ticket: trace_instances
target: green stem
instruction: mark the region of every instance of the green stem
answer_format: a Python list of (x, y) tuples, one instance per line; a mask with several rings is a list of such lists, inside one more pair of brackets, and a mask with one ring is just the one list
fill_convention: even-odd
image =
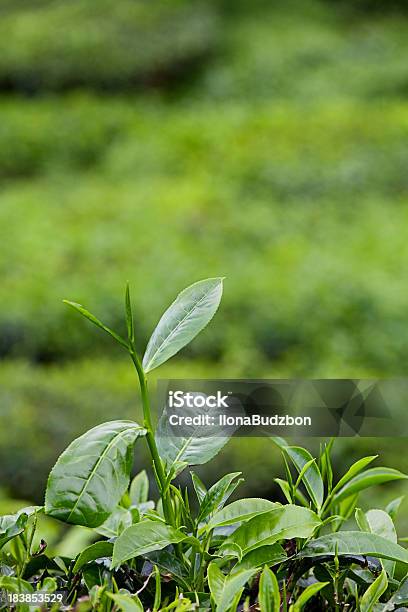
[(146, 438), (152, 458), (159, 485), (163, 506), (164, 514), (167, 522), (175, 527), (175, 520), (172, 506), (166, 484), (166, 477), (158, 451), (153, 431), (151, 419), (151, 414), (149, 397), (147, 387), (147, 382), (146, 377), (139, 359), (134, 349), (130, 348), (130, 355), (136, 369), (138, 375), (140, 386), (143, 410), (144, 424), (146, 431)]

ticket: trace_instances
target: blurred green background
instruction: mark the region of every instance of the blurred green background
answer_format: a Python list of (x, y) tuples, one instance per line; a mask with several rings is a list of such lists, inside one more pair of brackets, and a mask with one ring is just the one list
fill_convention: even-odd
[[(123, 331), (123, 293), (126, 280), (130, 280), (137, 318), (137, 338), (141, 351), (160, 314), (181, 288), (205, 276), (226, 275), (225, 299), (213, 323), (193, 344), (158, 372), (159, 377), (389, 377), (405, 375), (408, 343), (408, 296), (406, 278), (408, 259), (408, 10), (405, 2), (368, 0), (210, 1), (180, 0), (0, 0), (0, 229), (1, 233), (0, 334), (0, 486), (4, 495), (41, 502), (48, 469), (72, 438), (102, 420), (140, 417), (137, 381), (124, 353), (61, 303), (64, 297), (81, 302), (111, 326)], [(274, 496), (273, 478), (283, 472), (278, 453), (268, 440), (232, 441), (215, 462), (197, 471), (209, 484), (226, 470), (242, 470), (247, 480), (240, 494)], [(339, 440), (335, 453), (338, 471), (362, 454), (380, 453), (382, 463), (408, 472), (408, 455), (405, 440)], [(363, 498), (362, 505), (382, 506), (405, 489), (390, 484)], [(136, 470), (147, 463), (143, 444), (138, 444)], [(314, 450), (316, 440), (305, 441)]]

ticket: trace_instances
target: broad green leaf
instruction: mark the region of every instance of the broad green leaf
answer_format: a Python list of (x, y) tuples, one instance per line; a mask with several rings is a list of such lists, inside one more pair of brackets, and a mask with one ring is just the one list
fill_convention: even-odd
[(88, 562), (93, 561), (100, 558), (107, 557), (111, 557), (113, 550), (113, 543), (105, 541), (101, 541), (93, 544), (85, 549), (79, 554), (74, 566), (73, 571), (75, 573), (79, 572)]
[(182, 291), (161, 318), (148, 343), (143, 360), (143, 370), (148, 372), (162, 364), (175, 354), (186, 345), (207, 325), (214, 315), (219, 305), (222, 295), (223, 278), (211, 278), (194, 283)]
[(143, 606), (140, 600), (136, 594), (132, 595), (132, 596), (119, 593), (114, 594), (112, 593), (106, 593), (106, 595), (114, 601), (116, 608), (122, 612), (144, 612)]
[(360, 612), (372, 612), (375, 605), (379, 600), (382, 594), (386, 591), (388, 584), (387, 575), (384, 569), (378, 577), (377, 577), (375, 581), (370, 585), (363, 595), (360, 600)]
[(146, 431), (133, 421), (111, 421), (93, 428), (72, 442), (59, 458), (49, 475), (45, 498), (45, 510), (48, 515), (66, 522), (91, 527), (96, 527), (102, 524), (115, 509), (129, 484), (131, 467), (133, 462), (133, 447), (138, 436), (144, 435)]
[(328, 582), (316, 582), (307, 587), (298, 598), (294, 604), (290, 608), (290, 612), (300, 612), (311, 598), (316, 595), (319, 591), (329, 584)]
[(397, 498), (396, 498), (389, 503), (386, 507), (385, 510), (390, 516), (393, 521), (395, 520), (396, 516), (401, 505), (405, 497), (406, 496), (401, 496)]
[(226, 612), (231, 605), (236, 595), (240, 590), (256, 572), (256, 569), (252, 569), (237, 573), (229, 576), (225, 576), (214, 562), (209, 565), (207, 574), (210, 590), (213, 598), (216, 604), (216, 612)]
[(116, 341), (127, 349), (129, 348), (127, 343), (124, 339), (111, 329), (105, 325), (91, 313), (84, 308), (81, 304), (67, 300), (63, 300), (63, 302), (71, 307), (82, 315), (95, 325), (107, 333), (116, 340)]
[(299, 553), (298, 557), (316, 557), (336, 554), (336, 549), (338, 555), (365, 555), (397, 561), (408, 564), (408, 551), (403, 547), (375, 534), (356, 531), (343, 531), (322, 536), (308, 543)]
[(239, 555), (241, 558), (251, 550), (256, 548), (274, 543), (282, 539), (303, 538), (307, 538), (311, 536), (316, 528), (322, 523), (314, 512), (306, 508), (288, 504), (277, 508), (254, 517), (239, 527), (222, 545), (220, 551), (224, 554), (230, 554), (237, 557), (237, 551), (241, 551)]
[(279, 612), (280, 608), (280, 593), (277, 579), (274, 573), (266, 566), (265, 566), (260, 576), (259, 591), (258, 599), (261, 612)]
[(246, 521), (257, 515), (280, 506), (280, 504), (274, 503), (268, 500), (257, 498), (248, 498), (235, 501), (225, 507), (214, 515), (209, 522), (207, 526), (210, 529), (217, 527), (229, 525), (239, 522)]
[(232, 572), (233, 573), (253, 568), (262, 568), (262, 566), (266, 564), (270, 567), (278, 564), (286, 560), (287, 556), (285, 551), (279, 543), (275, 543), (275, 544), (263, 546), (254, 549), (244, 556), (242, 560), (233, 567)]
[[(369, 527), (369, 531), (386, 539), (397, 544), (397, 533), (393, 522), (389, 514), (382, 510), (372, 509), (365, 514)], [(388, 560), (383, 560), (383, 566), (390, 577), (394, 576), (395, 562)]]
[(136, 522), (132, 520), (132, 515), (131, 511), (119, 505), (108, 517), (100, 526), (94, 528), (97, 533), (107, 538), (117, 537), (121, 533), (134, 522)]
[[(180, 462), (184, 462), (188, 465), (197, 465), (206, 463), (214, 457), (225, 445), (229, 440), (231, 436), (220, 436), (212, 425), (198, 425), (189, 427), (186, 436), (175, 434), (168, 418), (167, 410), (165, 408), (159, 420), (155, 436), (159, 454), (169, 467)], [(206, 407), (206, 414), (217, 422), (219, 415), (224, 413), (225, 409), (216, 406)], [(196, 417), (196, 408), (185, 406), (183, 410), (183, 416)]]
[(368, 465), (379, 456), (375, 455), (373, 456), (369, 456), (361, 458), (352, 465), (338, 482), (333, 489), (334, 493), (346, 484), (354, 477), (359, 473)]
[(333, 503), (337, 503), (350, 496), (372, 486), (395, 480), (406, 479), (408, 476), (395, 469), (382, 467), (378, 467), (369, 469), (357, 475), (347, 482), (333, 497)]
[[(201, 521), (208, 517), (212, 513), (218, 510), (223, 504), (238, 484), (240, 481), (234, 483), (232, 482), (242, 473), (241, 472), (231, 473), (224, 476), (211, 487), (207, 492), (200, 505), (199, 513), (196, 521)], [(234, 489), (230, 489), (232, 485)]]
[(112, 564), (112, 567), (116, 567), (122, 563), (130, 559), (153, 551), (160, 550), (173, 543), (177, 543), (187, 539), (188, 536), (176, 529), (159, 521), (145, 520), (129, 527), (118, 537), (114, 544)]
[(289, 446), (283, 442), (281, 438), (275, 437), (271, 439), (279, 446), (280, 449), (288, 455), (299, 473), (299, 475), (308, 463), (309, 465), (302, 476), (302, 480), (313, 503), (317, 510), (320, 510), (324, 497), (324, 486), (320, 471), (311, 454), (305, 448), (294, 446)]
[(147, 502), (148, 498), (149, 490), (149, 480), (146, 471), (142, 469), (133, 479), (131, 483), (129, 493), (131, 500), (132, 504), (141, 504)]

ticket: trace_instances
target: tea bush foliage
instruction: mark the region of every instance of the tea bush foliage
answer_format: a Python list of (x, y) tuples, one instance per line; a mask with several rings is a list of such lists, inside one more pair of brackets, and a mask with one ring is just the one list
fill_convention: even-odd
[[(395, 498), (383, 509), (362, 510), (358, 504), (360, 494), (376, 485), (407, 480), (408, 476), (395, 468), (371, 467), (378, 455), (363, 457), (354, 463), (338, 478), (334, 475), (331, 454), (334, 439), (322, 444), (316, 458), (307, 450), (275, 436), (267, 440), (281, 451), (285, 467), (285, 479), (275, 478), (285, 498), (284, 504), (257, 497), (229, 500), (242, 481), (240, 472), (225, 474), (208, 489), (194, 471), (189, 471), (196, 499), (192, 504), (192, 493), (177, 480), (186, 468), (210, 462), (229, 440), (211, 435), (179, 437), (168, 432), (163, 435), (168, 417), (164, 408), (157, 426), (152, 421), (147, 376), (190, 343), (215, 315), (222, 296), (223, 278), (211, 278), (194, 283), (179, 294), (159, 320), (143, 353), (136, 347), (134, 313), (128, 284), (125, 295), (126, 334), (122, 335), (75, 301), (64, 302), (116, 341), (132, 360), (140, 387), (142, 411), (140, 424), (132, 420), (111, 420), (95, 426), (70, 443), (57, 460), (48, 477), (43, 506), (30, 506), (0, 517), (0, 569), (1, 607), (28, 611), (32, 606), (39, 612), (50, 602), (53, 610), (111, 611), (130, 610), (234, 612), (244, 609), (297, 612), (310, 605), (313, 610), (395, 610), (408, 603), (408, 550), (399, 543), (394, 521), (403, 498)], [(43, 536), (38, 543), (37, 527), (43, 528), (44, 514), (66, 524), (88, 528), (91, 540), (75, 554), (52, 555)], [(158, 503), (150, 499), (148, 475), (143, 470), (131, 481), (133, 457), (144, 438), (147, 444), (159, 497)], [(354, 515), (356, 527), (350, 528), (347, 522)]]

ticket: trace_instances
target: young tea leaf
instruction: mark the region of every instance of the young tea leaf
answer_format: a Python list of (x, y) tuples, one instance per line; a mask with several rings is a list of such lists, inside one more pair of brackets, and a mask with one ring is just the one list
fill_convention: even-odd
[(240, 572), (229, 576), (225, 576), (214, 562), (209, 565), (207, 573), (210, 590), (213, 598), (216, 604), (216, 612), (227, 612), (229, 609), (236, 595), (254, 574), (257, 570), (253, 569)]
[(397, 561), (408, 565), (408, 551), (403, 547), (375, 534), (356, 531), (343, 531), (322, 536), (309, 542), (299, 553), (300, 558), (306, 557), (333, 556), (337, 553), (338, 556), (347, 555), (362, 555)]
[(120, 336), (115, 332), (105, 325), (91, 313), (85, 309), (82, 305), (68, 300), (63, 300), (64, 303), (71, 307), (98, 327), (107, 333), (116, 340), (116, 341), (127, 349), (129, 348), (127, 342)]
[(281, 505), (270, 501), (259, 498), (248, 498), (235, 501), (225, 507), (214, 515), (209, 522), (207, 526), (208, 529), (212, 529), (216, 527), (224, 526), (246, 521), (254, 517), (254, 516), (273, 509)]
[[(200, 505), (200, 508), (197, 520), (199, 522), (205, 519), (212, 513), (218, 510), (228, 498), (240, 481), (233, 483), (236, 478), (240, 476), (241, 472), (226, 474), (208, 490)], [(233, 485), (233, 489), (231, 489), (231, 485)]]
[(137, 438), (146, 432), (137, 423), (130, 421), (111, 421), (95, 427), (72, 442), (59, 458), (49, 475), (45, 498), (45, 510), (48, 515), (66, 522), (89, 527), (96, 527), (102, 524), (114, 510), (128, 487), (133, 459), (133, 447)]
[(279, 446), (280, 449), (287, 454), (298, 471), (315, 508), (319, 511), (322, 505), (324, 497), (324, 486), (320, 471), (311, 454), (305, 448), (294, 446), (288, 446), (284, 440), (273, 436), (272, 441)]
[(105, 557), (111, 557), (113, 550), (113, 544), (109, 542), (105, 541), (97, 542), (86, 548), (79, 554), (77, 558), (73, 569), (73, 573), (78, 573), (88, 562)]
[[(190, 428), (188, 436), (175, 435), (167, 414), (166, 410), (164, 410), (159, 420), (155, 436), (157, 446), (160, 457), (165, 461), (169, 469), (174, 465), (182, 461), (187, 465), (197, 465), (206, 463), (216, 456), (229, 440), (229, 437), (214, 435), (214, 429), (211, 425), (205, 426), (198, 426)], [(222, 412), (222, 409), (216, 407), (208, 409), (207, 414), (216, 419), (218, 414)], [(184, 416), (195, 416), (196, 412), (194, 408), (185, 407), (184, 412)]]
[(387, 575), (384, 569), (371, 585), (370, 585), (361, 598), (360, 603), (360, 612), (372, 612), (376, 603), (378, 602), (382, 594), (386, 591), (388, 584)]
[(309, 538), (317, 527), (322, 524), (320, 520), (314, 512), (306, 508), (288, 504), (274, 509), (256, 516), (242, 525), (225, 541), (221, 547), (220, 552), (237, 556), (237, 550), (242, 551), (242, 556), (246, 555), (249, 551), (259, 547), (271, 544), (283, 539), (304, 538)]
[(148, 343), (143, 360), (143, 370), (148, 372), (162, 364), (184, 347), (207, 325), (214, 315), (221, 301), (223, 278), (211, 278), (197, 282), (183, 290), (162, 316)]
[(139, 598), (136, 594), (132, 595), (127, 595), (119, 593), (114, 594), (112, 593), (107, 593), (107, 596), (113, 600), (115, 604), (115, 609), (116, 609), (122, 612), (144, 612), (144, 608)]
[(318, 593), (322, 589), (330, 583), (326, 582), (315, 582), (306, 588), (298, 598), (294, 604), (290, 608), (290, 612), (301, 612), (310, 599)]
[(259, 593), (258, 597), (260, 609), (261, 612), (279, 612), (280, 608), (280, 595), (278, 582), (274, 573), (266, 566), (265, 566), (261, 574), (259, 586)]
[(365, 489), (375, 485), (395, 480), (406, 479), (408, 478), (408, 476), (395, 469), (382, 467), (378, 467), (369, 469), (357, 475), (347, 482), (333, 497), (333, 503), (337, 503), (344, 499)]
[(145, 520), (127, 528), (117, 539), (114, 544), (112, 564), (112, 567), (116, 567), (130, 559), (153, 551), (160, 550), (173, 543), (181, 542), (188, 537), (180, 531), (159, 521)]
[(148, 499), (149, 489), (149, 482), (146, 471), (142, 469), (133, 479), (130, 486), (129, 493), (132, 504), (136, 505), (146, 503)]

